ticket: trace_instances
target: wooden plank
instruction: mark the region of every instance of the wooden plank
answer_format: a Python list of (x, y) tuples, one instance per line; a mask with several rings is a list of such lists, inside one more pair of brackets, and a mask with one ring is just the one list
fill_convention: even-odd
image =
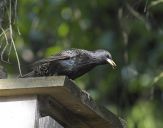
[[(117, 117), (112, 113), (101, 106), (99, 106), (93, 101), (91, 97), (77, 87), (72, 81), (67, 78), (63, 76), (56, 76), (52, 77), (47, 77), (31, 78), (27, 78), (4, 80), (0, 80), (0, 96), (5, 96), (26, 95), (46, 95), (51, 96), (53, 100), (51, 100), (53, 105), (49, 105), (45, 111), (44, 109), (44, 112), (50, 114), (63, 124), (67, 127), (76, 128), (100, 128), (121, 128), (123, 127), (118, 117)], [(64, 114), (64, 110), (65, 112), (67, 114)]]
[(53, 98), (48, 96), (40, 96), (39, 99), (39, 104), (40, 112), (42, 116), (47, 116), (47, 115), (52, 117), (65, 127), (68, 128), (66, 127), (75, 128), (90, 128), (87, 123), (83, 121), (80, 117), (73, 112), (68, 109), (58, 102)]
[(49, 116), (44, 116), (46, 117), (41, 117), (39, 120), (39, 128), (65, 128), (62, 126), (56, 121)]
[(33, 97), (30, 96), (26, 97), (18, 97), (12, 98), (14, 97), (2, 98), (1, 96), (0, 101), (0, 127), (3, 128), (36, 128), (36, 125), (38, 120), (38, 116), (36, 116), (37, 112), (37, 101), (36, 97), (32, 96)]

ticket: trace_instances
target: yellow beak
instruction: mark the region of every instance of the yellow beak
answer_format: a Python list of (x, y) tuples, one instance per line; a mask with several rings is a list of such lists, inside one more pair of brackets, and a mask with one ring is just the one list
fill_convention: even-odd
[(117, 66), (113, 60), (107, 58), (107, 62), (110, 64), (112, 64), (110, 65), (114, 68), (113, 69)]

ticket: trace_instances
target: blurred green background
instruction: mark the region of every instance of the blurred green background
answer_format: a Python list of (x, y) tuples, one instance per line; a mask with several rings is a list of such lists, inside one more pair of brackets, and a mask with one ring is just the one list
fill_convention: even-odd
[[(163, 0), (121, 0), (77, 0), (19, 0), (15, 10), (15, 1), (12, 1), (12, 15), (13, 37), (17, 48), (21, 63), (22, 70), (24, 74), (30, 71), (31, 64), (38, 59), (50, 56), (62, 50), (72, 48), (78, 48), (90, 50), (105, 49), (110, 51), (118, 67), (114, 70), (109, 66), (99, 66), (87, 74), (79, 78), (75, 81), (80, 88), (88, 91), (93, 98), (100, 104), (105, 106), (110, 110), (127, 121), (128, 128), (163, 128), (163, 45)], [(13, 49), (10, 56), (10, 63), (1, 62), (5, 67), (9, 73), (9, 77), (17, 77), (19, 74), (17, 66), (17, 62)], [(6, 30), (6, 34), (8, 34), (9, 20), (8, 22), (9, 7), (10, 3), (5, 3), (5, 8), (1, 8), (0, 22), (0, 26)], [(5, 40), (4, 36), (0, 36), (1, 52), (5, 46)], [(4, 59), (9, 58), (7, 57), (9, 46), (5, 52)], [(1, 1), (0, 7), (4, 4)]]

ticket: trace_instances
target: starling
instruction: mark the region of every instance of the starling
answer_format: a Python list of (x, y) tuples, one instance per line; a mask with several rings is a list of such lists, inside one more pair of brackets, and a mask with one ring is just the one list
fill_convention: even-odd
[(75, 79), (81, 76), (89, 71), (98, 65), (103, 65), (109, 63), (114, 68), (116, 65), (112, 59), (111, 55), (108, 51), (104, 50), (89, 51), (80, 49), (73, 49), (69, 50), (66, 50), (59, 53), (48, 58), (44, 59), (38, 61), (33, 64), (33, 68), (32, 72), (29, 73), (22, 77), (32, 77), (47, 76), (60, 75), (64, 75), (68, 76), (71, 79)]

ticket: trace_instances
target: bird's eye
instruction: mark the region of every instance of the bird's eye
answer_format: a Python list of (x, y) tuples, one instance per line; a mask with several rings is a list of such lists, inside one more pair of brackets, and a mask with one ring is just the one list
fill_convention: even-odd
[(107, 55), (106, 57), (110, 59), (112, 59), (111, 55)]

